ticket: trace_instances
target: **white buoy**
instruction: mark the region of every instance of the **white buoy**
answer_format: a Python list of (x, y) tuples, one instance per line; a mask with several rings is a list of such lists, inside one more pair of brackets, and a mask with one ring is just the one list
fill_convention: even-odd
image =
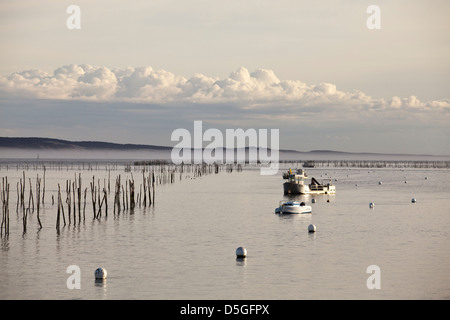
[(308, 227), (308, 232), (312, 233), (315, 232), (316, 232), (316, 226), (314, 224), (310, 224)]
[(411, 201), (413, 203), (415, 203), (417, 200), (414, 198), (412, 198)]
[(245, 258), (247, 255), (247, 251), (246, 249), (242, 247), (238, 247), (236, 250), (236, 256), (239, 258)]
[(369, 205), (369, 208), (374, 208), (374, 203), (371, 202)]
[(107, 275), (107, 273), (106, 269), (102, 268), (97, 268), (95, 271), (94, 276), (95, 274), (95, 279), (106, 279)]
[(382, 185), (382, 181), (379, 181), (378, 184), (381, 185)]

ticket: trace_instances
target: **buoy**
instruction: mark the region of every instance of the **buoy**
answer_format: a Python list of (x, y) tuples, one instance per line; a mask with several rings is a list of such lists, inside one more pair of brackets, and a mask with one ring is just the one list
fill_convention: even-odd
[(236, 256), (239, 258), (245, 258), (247, 255), (247, 251), (246, 249), (242, 247), (238, 247), (236, 250)]
[(314, 224), (310, 224), (308, 227), (308, 232), (312, 233), (315, 232), (316, 232), (316, 226)]
[(369, 208), (374, 208), (374, 203), (371, 202), (369, 205)]
[(412, 198), (411, 201), (413, 203), (415, 203), (417, 200), (414, 198)]
[(314, 197), (311, 201), (313, 203), (317, 202), (316, 201)]
[(107, 273), (106, 269), (102, 268), (97, 268), (95, 271), (94, 276), (95, 274), (95, 279), (106, 279), (107, 275)]
[(382, 183), (382, 181), (379, 181), (378, 184), (381, 185)]

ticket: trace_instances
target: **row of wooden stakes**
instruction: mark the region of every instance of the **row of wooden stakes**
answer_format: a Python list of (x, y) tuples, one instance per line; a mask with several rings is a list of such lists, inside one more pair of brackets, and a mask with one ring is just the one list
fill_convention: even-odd
[[(172, 183), (176, 182), (176, 174), (179, 173), (179, 179), (182, 180), (182, 173), (192, 173), (194, 178), (213, 172), (217, 174), (220, 170), (218, 165), (201, 165), (189, 167), (187, 171), (185, 166), (155, 166), (151, 167), (134, 165), (136, 169), (142, 171), (142, 181), (139, 190), (135, 190), (135, 183), (132, 172), (130, 172), (131, 178), (126, 178), (124, 184), (120, 173), (116, 178), (114, 189), (113, 212), (115, 214), (127, 210), (132, 210), (137, 206), (155, 206), (156, 185), (161, 184)], [(84, 222), (86, 218), (87, 193), (90, 188), (92, 207), (93, 219), (98, 219), (103, 215), (108, 216), (108, 196), (111, 192), (110, 171), (108, 171), (108, 181), (104, 180), (102, 187), (99, 179), (95, 180), (95, 175), (93, 175), (88, 187), (82, 187), (82, 178), (80, 173), (74, 175), (74, 180), (65, 180), (65, 195), (59, 183), (57, 189), (57, 205), (56, 226), (57, 232), (63, 226)], [(46, 170), (44, 165), (43, 179), (37, 174), (34, 195), (33, 190), (32, 179), (28, 177), (29, 187), (28, 199), (25, 193), (26, 179), (24, 170), (22, 176), (17, 183), (17, 196), (16, 213), (22, 210), (23, 233), (27, 231), (28, 214), (35, 212), (39, 229), (43, 229), (40, 217), (40, 209), (45, 201), (45, 184)], [(9, 235), (9, 198), (10, 184), (7, 177), (3, 177), (0, 198), (2, 205), (1, 235)], [(231, 166), (226, 166), (226, 172), (232, 172)], [(52, 205), (55, 205), (55, 196), (51, 195)], [(240, 165), (238, 171), (243, 170)], [(185, 178), (193, 177), (189, 174)]]

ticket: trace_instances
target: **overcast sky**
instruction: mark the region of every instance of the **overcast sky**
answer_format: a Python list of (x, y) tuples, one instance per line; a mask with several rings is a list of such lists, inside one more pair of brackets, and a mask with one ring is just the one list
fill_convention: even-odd
[[(79, 140), (101, 140), (113, 142), (171, 145), (170, 137), (173, 130), (183, 128), (193, 131), (193, 120), (203, 120), (203, 128), (276, 128), (280, 129), (280, 148), (305, 151), (319, 149), (366, 152), (450, 154), (450, 23), (448, 17), (450, 2), (446, 0), (419, 1), (415, 0), (401, 1), (327, 0), (317, 1), (289, 0), (242, 0), (62, 1), (1, 0), (0, 8), (0, 136), (35, 136)], [(66, 22), (70, 15), (65, 10), (74, 3), (81, 8), (81, 30), (68, 30)], [(368, 5), (380, 6), (381, 30), (367, 29)]]

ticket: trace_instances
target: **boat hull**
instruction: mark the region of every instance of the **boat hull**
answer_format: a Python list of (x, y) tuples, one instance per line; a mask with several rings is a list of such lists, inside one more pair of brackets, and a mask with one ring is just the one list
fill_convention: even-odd
[(306, 206), (304, 202), (291, 201), (281, 200), (279, 204), (279, 207), (275, 209), (275, 213), (282, 214), (301, 214), (310, 213), (313, 211), (312, 210), (311, 206)]
[(311, 206), (285, 206), (281, 208), (280, 213), (285, 214), (307, 214), (312, 212)]
[(285, 195), (294, 194), (306, 194), (305, 186), (303, 185), (298, 184), (294, 183), (286, 182), (283, 185), (284, 193)]

